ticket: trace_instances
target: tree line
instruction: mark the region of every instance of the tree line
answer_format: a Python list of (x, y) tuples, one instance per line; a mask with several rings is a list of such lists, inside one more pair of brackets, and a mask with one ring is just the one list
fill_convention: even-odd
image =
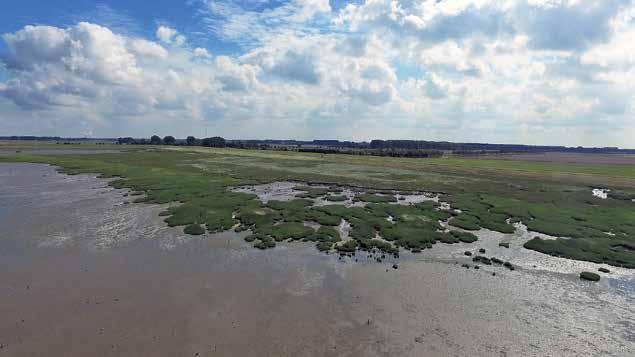
[(436, 150), (403, 149), (369, 149), (371, 148), (361, 149), (335, 148), (320, 148), (317, 147), (313, 148), (298, 148), (297, 151), (302, 152), (308, 152), (326, 154), (344, 154), (355, 155), (378, 156), (413, 158), (431, 158), (443, 156), (443, 152)]
[(621, 150), (616, 147), (580, 147), (550, 146), (534, 145), (512, 144), (469, 143), (461, 143), (437, 141), (411, 140), (380, 140), (376, 139), (371, 141), (369, 145), (370, 149), (396, 149), (419, 150), (435, 150), (448, 151), (457, 154), (468, 154), (498, 152), (503, 153), (526, 152), (567, 152), (590, 153), (610, 153), (634, 151), (632, 150)]
[(162, 138), (157, 135), (153, 135), (149, 139), (143, 138), (122, 137), (117, 139), (117, 143), (121, 145), (163, 145), (186, 146), (222, 147), (226, 147), (228, 142), (223, 138), (218, 136), (199, 139), (193, 136), (189, 136), (185, 139), (177, 139), (173, 136), (168, 135)]

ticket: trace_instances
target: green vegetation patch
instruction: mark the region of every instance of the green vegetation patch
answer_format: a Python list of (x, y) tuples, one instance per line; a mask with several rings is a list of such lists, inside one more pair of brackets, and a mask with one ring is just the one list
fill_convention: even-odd
[(478, 240), (477, 236), (471, 233), (467, 232), (455, 231), (450, 231), (451, 235), (457, 238), (459, 241), (467, 243), (472, 243)]
[(602, 264), (607, 264), (629, 268), (635, 268), (635, 255), (632, 250), (621, 248), (625, 246), (635, 247), (628, 242), (612, 238), (576, 238), (564, 239), (560, 238), (553, 240), (544, 240), (537, 237), (524, 244), (525, 248), (530, 249), (554, 256), (589, 261)]
[(399, 254), (399, 247), (395, 246), (388, 242), (377, 239), (371, 239), (369, 240), (364, 240), (359, 242), (360, 247), (362, 247), (367, 250), (377, 249), (388, 254)]
[(253, 204), (247, 205), (239, 209), (238, 213), (234, 216), (241, 222), (241, 224), (246, 227), (257, 226), (272, 225), (276, 221), (282, 219), (282, 215), (278, 212), (267, 207), (262, 206), (259, 202), (254, 202)]
[(267, 237), (254, 243), (254, 247), (262, 250), (267, 249), (275, 248), (276, 244), (272, 239)]
[(326, 252), (332, 250), (334, 243), (330, 242), (319, 242), (316, 244), (316, 248), (320, 251)]
[(600, 280), (600, 276), (598, 274), (591, 272), (581, 272), (580, 274), (580, 278), (584, 280), (592, 281), (596, 282)]
[(316, 248), (321, 251), (327, 251), (332, 249), (335, 243), (341, 241), (341, 239), (338, 231), (331, 227), (326, 227), (322, 226), (316, 231), (308, 236), (306, 240), (310, 241), (317, 242)]
[(635, 193), (616, 190), (612, 190), (607, 193), (607, 197), (618, 200), (630, 201), (635, 200)]
[(467, 214), (463, 214), (459, 216), (454, 218), (449, 221), (449, 224), (455, 227), (461, 228), (466, 230), (475, 231), (480, 229), (479, 222), (478, 218)]
[(360, 201), (374, 203), (393, 202), (397, 202), (397, 198), (395, 196), (391, 195), (383, 195), (368, 193), (362, 193), (356, 195), (355, 198)]
[(316, 242), (337, 242), (341, 240), (340, 234), (337, 230), (332, 227), (321, 226), (314, 232), (308, 235), (306, 240)]
[(305, 192), (302, 194), (298, 195), (298, 197), (303, 198), (315, 198), (326, 195), (329, 191), (329, 188), (319, 187), (315, 187), (311, 186), (301, 185), (302, 186), (297, 186), (293, 188), (296, 190)]
[(305, 212), (305, 221), (312, 221), (318, 223), (323, 226), (336, 226), (340, 224), (342, 218), (338, 216), (331, 215), (321, 210), (315, 209), (310, 209)]
[(308, 219), (306, 219), (307, 208), (312, 204), (312, 201), (304, 199), (295, 199), (297, 200), (283, 201), (269, 201), (266, 206), (269, 208), (277, 211), (281, 218), (283, 220), (287, 222), (303, 222)]
[(355, 252), (357, 248), (358, 244), (355, 240), (349, 240), (345, 242), (336, 246), (336, 249), (340, 252), (344, 252), (348, 253)]
[(285, 222), (280, 224), (264, 226), (255, 228), (255, 232), (263, 234), (272, 237), (276, 241), (281, 241), (289, 239), (295, 240), (299, 240), (306, 239), (315, 232), (312, 228), (305, 226), (301, 223), (295, 222)]
[(184, 233), (186, 234), (193, 235), (201, 235), (205, 233), (205, 228), (198, 224), (189, 224), (191, 225), (187, 225), (184, 229)]

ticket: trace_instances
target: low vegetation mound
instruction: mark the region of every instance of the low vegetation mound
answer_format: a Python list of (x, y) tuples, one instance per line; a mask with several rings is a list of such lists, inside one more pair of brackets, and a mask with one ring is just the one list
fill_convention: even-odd
[(192, 235), (201, 235), (205, 233), (205, 230), (201, 225), (197, 224), (189, 224), (191, 225), (187, 225), (184, 229), (184, 233)]
[(471, 233), (467, 232), (456, 231), (452, 231), (451, 234), (455, 237), (461, 242), (470, 243), (474, 242), (478, 240), (477, 236)]
[(324, 198), (328, 201), (335, 202), (342, 202), (347, 200), (348, 199), (346, 196), (342, 195), (329, 195)]
[(397, 198), (396, 197), (392, 195), (388, 195), (384, 194), (382, 195), (370, 193), (362, 193), (355, 196), (356, 199), (363, 202), (377, 203), (392, 202), (397, 202)]
[(547, 240), (536, 237), (524, 244), (525, 248), (534, 250), (557, 257), (563, 257), (593, 262), (601, 264), (607, 264), (615, 266), (620, 266), (633, 269), (635, 266), (635, 258), (632, 252), (622, 250), (613, 248), (621, 241), (611, 237), (597, 237), (593, 239), (583, 239), (579, 238)]
[(591, 272), (581, 272), (580, 274), (580, 278), (584, 280), (592, 281), (596, 282), (600, 280), (600, 276), (598, 274)]
[(298, 195), (298, 197), (303, 198), (315, 198), (326, 195), (328, 192), (329, 194), (329, 188), (321, 187), (315, 187), (311, 186), (301, 185), (302, 186), (297, 186), (293, 188), (296, 190), (305, 192), (302, 194)]

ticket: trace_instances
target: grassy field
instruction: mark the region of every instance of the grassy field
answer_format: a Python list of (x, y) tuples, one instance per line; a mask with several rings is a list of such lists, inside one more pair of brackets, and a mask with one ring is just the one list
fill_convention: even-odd
[[(199, 234), (203, 228), (211, 232), (229, 229), (240, 223), (241, 229), (250, 228), (254, 234), (247, 238), (259, 249), (273, 248), (276, 242), (289, 239), (311, 241), (321, 250), (337, 249), (343, 252), (376, 248), (395, 255), (400, 248), (415, 251), (428, 248), (437, 242), (450, 243), (473, 240), (473, 236), (441, 232), (438, 220), (449, 220), (450, 224), (468, 230), (476, 230), (482, 227), (502, 232), (514, 232), (509, 222), (521, 221), (534, 231), (569, 239), (546, 240), (534, 239), (526, 243), (527, 248), (553, 255), (635, 268), (635, 203), (631, 200), (635, 191), (635, 167), (626, 165), (581, 164), (453, 158), (417, 159), (318, 154), (277, 151), (146, 146), (130, 148), (127, 153), (83, 155), (37, 155), (22, 153), (0, 156), (0, 161), (49, 163), (60, 166), (67, 174), (96, 173), (106, 177), (117, 177), (111, 185), (145, 193), (137, 201), (160, 203), (178, 201), (184, 203), (163, 213), (169, 225), (186, 227), (186, 233)], [(441, 193), (444, 201), (461, 210), (460, 214), (446, 212), (431, 204), (397, 206), (371, 195), (359, 195), (360, 199), (371, 202), (364, 208), (345, 208), (340, 206), (310, 207), (306, 200), (263, 204), (248, 194), (229, 192), (227, 186), (265, 183), (290, 180), (361, 186), (382, 190), (422, 190)], [(352, 224), (351, 240), (342, 245), (334, 227), (343, 218)], [(614, 195), (604, 200), (591, 196), (591, 187), (610, 187)], [(338, 192), (336, 188), (317, 190), (304, 187), (307, 198)], [(302, 225), (305, 220), (322, 223), (322, 229), (315, 231)], [(389, 215), (395, 218), (394, 224), (384, 219)], [(378, 233), (384, 240), (374, 239)]]

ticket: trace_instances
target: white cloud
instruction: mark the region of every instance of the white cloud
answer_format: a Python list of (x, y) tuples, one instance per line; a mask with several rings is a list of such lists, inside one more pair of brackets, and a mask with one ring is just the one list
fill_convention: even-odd
[(631, 44), (635, 44), (635, 28), (616, 34), (608, 43), (599, 45), (584, 53), (581, 57), (582, 64), (594, 64), (606, 68), (626, 69), (631, 68), (635, 65), (635, 50)]
[(258, 83), (257, 76), (259, 68), (251, 65), (241, 65), (236, 63), (230, 58), (226, 56), (217, 56), (215, 65), (218, 71), (216, 77), (222, 85), (223, 90), (231, 92), (244, 92), (254, 88)]
[(56, 61), (68, 54), (69, 37), (66, 31), (55, 27), (47, 26), (26, 26), (25, 28), (15, 33), (4, 34), (3, 38), (9, 49), (11, 56), (7, 58), (6, 63), (10, 68), (19, 68), (24, 69), (31, 68), (39, 63)]
[(177, 35), (174, 39), (174, 43), (178, 46), (184, 45), (186, 41), (186, 37), (182, 35)]
[(129, 48), (131, 52), (140, 57), (150, 57), (160, 59), (166, 59), (168, 56), (168, 52), (160, 45), (154, 42), (149, 41), (141, 39), (132, 39), (129, 44)]
[(180, 35), (178, 31), (174, 29), (167, 26), (159, 26), (156, 31), (156, 35), (159, 40), (167, 44), (171, 44), (173, 43), (179, 46), (185, 44), (186, 38), (182, 35)]
[[(2, 36), (9, 51), (1, 58), (9, 78), (0, 84), (0, 110), (28, 113), (29, 117), (49, 123), (41, 128), (50, 128), (54, 117), (64, 130), (93, 131), (98, 135), (148, 134), (149, 128), (163, 128), (161, 134), (189, 135), (205, 121), (213, 125), (218, 133), (230, 137), (336, 137), (359, 140), (381, 137), (584, 145), (631, 145), (620, 132), (633, 132), (635, 108), (635, 55), (631, 44), (635, 39), (635, 8), (629, 0), (588, 1), (488, 0), (425, 1), (369, 0), (350, 4), (335, 12), (325, 0), (289, 1), (284, 4), (227, 0), (203, 2), (202, 15), (208, 28), (222, 41), (232, 41), (241, 49), (231, 56), (213, 55), (205, 48), (190, 47), (184, 33), (163, 25), (156, 30), (157, 42), (125, 35), (88, 22), (65, 28), (30, 26)], [(613, 129), (595, 137), (586, 134), (599, 125)]]
[(331, 10), (329, 0), (296, 0), (292, 2), (293, 14), (289, 15), (289, 19), (295, 22), (303, 22), (308, 20), (321, 13), (329, 13)]
[[(293, 0), (285, 2), (276, 7), (271, 5), (260, 11), (253, 10), (253, 1), (223, 0), (219, 1), (211, 0), (202, 0), (207, 13), (206, 22), (209, 28), (220, 38), (227, 41), (234, 41), (243, 45), (251, 45), (264, 42), (276, 36), (292, 33), (315, 33), (316, 29), (312, 26), (314, 21), (331, 14), (331, 8), (328, 0)], [(254, 1), (257, 5), (268, 1)]]
[(157, 29), (156, 34), (157, 38), (163, 42), (167, 43), (171, 42), (173, 37), (177, 34), (177, 31), (173, 29), (166, 26), (159, 26)]
[[(11, 45), (6, 62), (16, 64), (10, 70), (11, 78), (2, 86), (0, 93), (26, 110), (64, 111), (71, 109), (75, 111), (93, 111), (101, 123), (116, 122), (125, 117), (144, 115), (165, 110), (186, 110), (187, 106), (200, 105), (207, 100), (196, 96), (208, 93), (215, 95), (214, 72), (218, 69), (188, 60), (208, 54), (204, 49), (193, 50), (175, 48), (168, 51), (156, 42), (114, 34), (108, 28), (88, 23), (80, 23), (72, 27), (60, 29), (32, 27), (4, 37)], [(56, 41), (48, 41), (56, 45), (43, 48), (39, 44), (42, 37), (55, 35)]]
[(208, 50), (204, 48), (196, 47), (193, 52), (194, 56), (204, 58), (210, 58), (212, 57)]

